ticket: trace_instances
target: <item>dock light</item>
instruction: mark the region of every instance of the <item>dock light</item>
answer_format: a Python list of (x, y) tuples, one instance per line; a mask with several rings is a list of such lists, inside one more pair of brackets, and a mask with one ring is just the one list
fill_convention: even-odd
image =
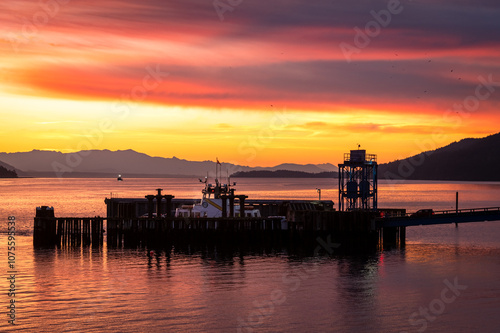
[(319, 198), (318, 200), (321, 200), (321, 189), (320, 188), (316, 188), (317, 192), (318, 192)]

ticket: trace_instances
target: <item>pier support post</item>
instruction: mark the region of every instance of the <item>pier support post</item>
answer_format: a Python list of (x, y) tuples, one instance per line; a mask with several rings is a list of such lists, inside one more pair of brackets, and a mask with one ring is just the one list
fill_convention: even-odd
[(166, 215), (167, 217), (171, 217), (172, 215), (172, 199), (176, 196), (170, 195), (164, 195), (164, 196), (166, 200)]
[(400, 248), (404, 248), (406, 245), (406, 227), (402, 226), (403, 227), (399, 227), (399, 240)]
[(64, 220), (58, 219), (57, 220), (57, 241), (60, 245), (61, 242), (64, 229)]
[(234, 194), (232, 194), (228, 196), (229, 200), (229, 217), (233, 217), (235, 216), (234, 211), (234, 202), (235, 198)]
[(33, 238), (33, 244), (36, 246), (48, 246), (55, 245), (57, 241), (57, 229), (54, 211), (52, 207), (45, 206), (41, 206), (36, 208), (36, 214), (34, 223)]
[(146, 195), (145, 197), (148, 201), (148, 218), (151, 219), (153, 215), (153, 201), (155, 196), (153, 195)]
[(239, 200), (240, 212), (240, 217), (245, 217), (245, 199), (249, 197), (245, 195), (240, 195), (238, 196)]
[(157, 218), (161, 218), (161, 206), (163, 195), (162, 197), (162, 193), (161, 195), (162, 189), (158, 188), (156, 197), (157, 203), (155, 204), (157, 204), (156, 208)]
[(103, 219), (98, 216), (91, 219), (91, 242), (93, 247), (97, 247), (102, 244), (103, 240)]
[(398, 237), (397, 232), (398, 234), (398, 227), (384, 227), (386, 228), (382, 228), (383, 238), (383, 248), (386, 249), (397, 246)]
[(221, 195), (222, 203), (222, 217), (227, 217), (227, 200), (228, 196), (226, 195)]

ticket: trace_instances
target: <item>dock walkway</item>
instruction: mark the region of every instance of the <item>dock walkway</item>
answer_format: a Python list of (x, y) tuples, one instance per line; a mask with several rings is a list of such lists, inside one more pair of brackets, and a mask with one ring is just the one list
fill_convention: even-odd
[(397, 217), (377, 218), (376, 222), (377, 228), (402, 227), (407, 227), (425, 225), (434, 225), (441, 224), (462, 223), (479, 222), (492, 221), (500, 221), (500, 207), (490, 207), (486, 208), (480, 208), (452, 210), (437, 211), (430, 215), (426, 216), (412, 216), (412, 214), (407, 214), (401, 217)]

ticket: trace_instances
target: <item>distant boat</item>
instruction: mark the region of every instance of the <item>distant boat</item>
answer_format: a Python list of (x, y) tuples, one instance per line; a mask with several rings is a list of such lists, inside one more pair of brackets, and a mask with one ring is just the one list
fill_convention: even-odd
[(121, 175), (118, 175), (117, 180), (118, 181), (122, 181), (123, 180)]

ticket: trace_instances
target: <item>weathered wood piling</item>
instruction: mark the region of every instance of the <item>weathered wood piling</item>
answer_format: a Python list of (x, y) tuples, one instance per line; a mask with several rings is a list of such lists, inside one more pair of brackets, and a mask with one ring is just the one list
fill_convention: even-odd
[(63, 245), (80, 246), (81, 244), (97, 246), (103, 244), (104, 234), (104, 222), (105, 218), (98, 217), (90, 218), (58, 218), (54, 217), (54, 211), (51, 207), (43, 206), (37, 208), (37, 214), (34, 221), (34, 225), (33, 242), (36, 247), (58, 246)]
[(41, 246), (52, 245), (57, 243), (57, 235), (56, 224), (54, 216), (54, 211), (52, 207), (45, 206), (41, 206), (36, 208), (36, 213), (34, 221), (33, 236), (34, 246)]

